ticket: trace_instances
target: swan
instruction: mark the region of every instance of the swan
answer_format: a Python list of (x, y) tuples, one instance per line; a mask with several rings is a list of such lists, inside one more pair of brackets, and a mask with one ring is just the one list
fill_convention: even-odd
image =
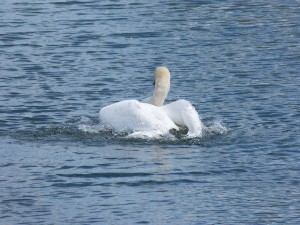
[(123, 132), (130, 133), (130, 136), (135, 137), (140, 137), (144, 136), (149, 137), (156, 137), (167, 134), (168, 134), (171, 129), (179, 130), (179, 127), (184, 126), (188, 128), (188, 137), (201, 137), (203, 126), (198, 114), (195, 109), (189, 101), (181, 99), (171, 103), (164, 105), (164, 102), (170, 89), (170, 80), (171, 76), (167, 67), (160, 66), (155, 69), (154, 91), (152, 96), (142, 101), (134, 100), (125, 100), (111, 104), (100, 109), (99, 116), (101, 121), (107, 126), (118, 132)]

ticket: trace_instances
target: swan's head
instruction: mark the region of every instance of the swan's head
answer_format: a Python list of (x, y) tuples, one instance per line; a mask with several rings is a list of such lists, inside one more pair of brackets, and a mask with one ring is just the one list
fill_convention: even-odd
[(166, 85), (170, 86), (170, 73), (167, 67), (161, 66), (160, 67), (156, 67), (155, 72), (155, 87), (157, 84), (162, 85)]
[(165, 98), (166, 98), (170, 88), (170, 73), (167, 67), (162, 66), (155, 68), (155, 82), (154, 80), (155, 87), (152, 103), (153, 104), (157, 106), (162, 106), (164, 102)]

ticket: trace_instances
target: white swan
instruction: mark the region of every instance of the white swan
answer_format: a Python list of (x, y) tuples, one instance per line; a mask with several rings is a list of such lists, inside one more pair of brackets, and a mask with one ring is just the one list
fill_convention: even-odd
[(165, 67), (161, 66), (156, 68), (155, 73), (155, 89), (153, 95), (142, 102), (135, 100), (126, 100), (115, 103), (102, 108), (99, 113), (100, 119), (103, 123), (118, 132), (127, 132), (132, 134), (130, 135), (140, 137), (144, 136), (151, 137), (155, 137), (166, 134), (172, 129), (178, 130), (180, 126), (186, 126), (188, 129), (188, 137), (201, 137), (203, 126), (198, 114), (195, 109), (191, 104), (191, 103), (185, 100), (179, 100), (166, 105), (163, 105), (170, 88), (170, 71)]

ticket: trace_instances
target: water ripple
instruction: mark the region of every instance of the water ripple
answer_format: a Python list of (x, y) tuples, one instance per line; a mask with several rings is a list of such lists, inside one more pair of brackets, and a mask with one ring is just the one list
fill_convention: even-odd
[[(0, 47), (0, 219), (2, 224), (231, 224), (299, 224), (299, 159), (299, 127), (300, 111), (299, 94), (300, 6), (299, 1), (230, 1), (163, 1), (119, 1), (73, 0), (69, 1), (47, 0), (30, 1), (1, 1)], [(203, 138), (187, 139), (185, 130), (155, 140), (130, 138), (125, 134), (116, 134), (99, 123), (98, 114), (100, 107), (125, 99), (143, 99), (152, 94), (153, 69), (159, 65), (166, 65), (172, 73), (172, 85), (167, 102), (183, 99), (189, 100), (200, 114), (205, 127)]]

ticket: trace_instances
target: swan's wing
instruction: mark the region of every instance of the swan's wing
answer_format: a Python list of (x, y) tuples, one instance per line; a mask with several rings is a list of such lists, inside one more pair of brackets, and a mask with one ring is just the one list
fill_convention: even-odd
[(131, 102), (127, 101), (122, 101), (107, 106), (102, 108), (101, 109), (99, 113), (100, 120), (106, 125), (110, 127), (119, 132), (127, 132), (135, 125), (136, 121), (137, 120), (133, 120), (134, 111), (132, 110), (132, 106)]
[(147, 131), (155, 130), (156, 131), (167, 132), (173, 128), (177, 129), (177, 127), (164, 110), (159, 107), (151, 105), (146, 103), (142, 103), (136, 100), (127, 100), (119, 102), (113, 104), (102, 108), (99, 113), (100, 119), (102, 121), (107, 125), (119, 132)]
[(203, 125), (197, 112), (190, 102), (189, 102), (185, 100), (179, 100), (177, 101), (163, 106), (163, 108), (171, 119), (177, 124), (179, 125), (188, 127), (189, 130), (188, 135), (192, 137), (198, 136), (202, 136), (202, 133)]

